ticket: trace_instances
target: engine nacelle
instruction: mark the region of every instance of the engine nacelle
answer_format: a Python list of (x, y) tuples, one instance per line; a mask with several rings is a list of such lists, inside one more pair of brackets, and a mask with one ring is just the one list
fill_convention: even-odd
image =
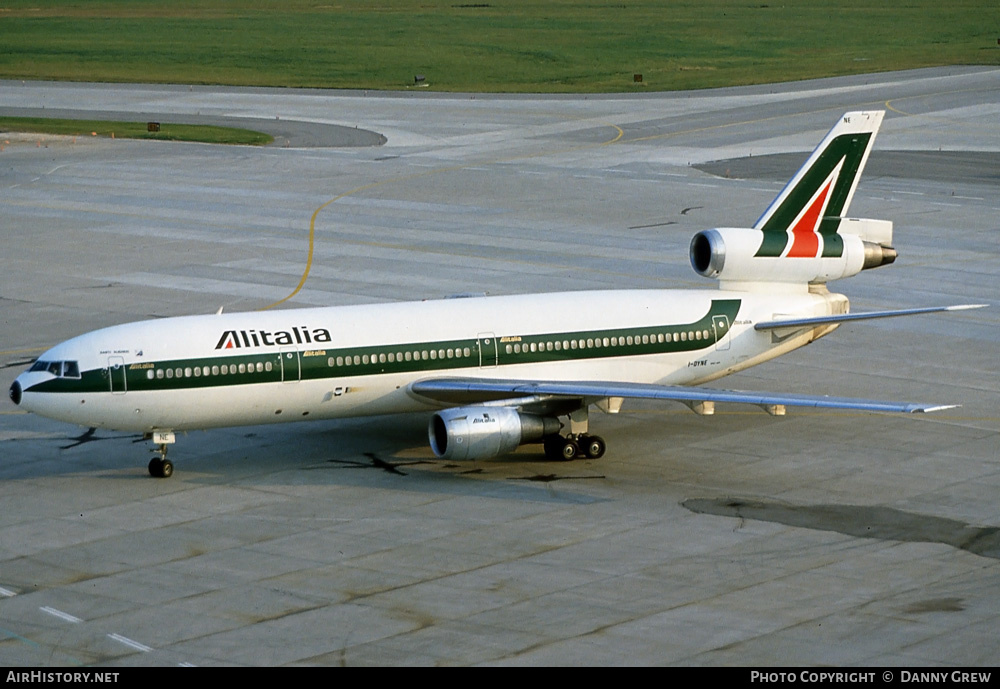
[(463, 407), (444, 410), (435, 414), (429, 423), (428, 432), (431, 448), (436, 456), (447, 460), (486, 459), (512, 452), (521, 444), (540, 441), (546, 436), (558, 433), (560, 429), (559, 421), (554, 418), (521, 413), (510, 407)]
[(809, 252), (798, 250), (797, 255), (779, 245), (788, 236), (783, 232), (778, 240), (779, 251), (770, 251), (780, 255), (758, 255), (769, 251), (762, 249), (766, 238), (772, 246), (776, 242), (775, 233), (767, 237), (760, 229), (718, 228), (697, 233), (692, 239), (690, 247), (690, 260), (695, 271), (704, 276), (728, 282), (747, 283), (819, 283), (855, 275), (862, 270), (892, 263), (896, 257), (896, 251), (890, 246), (868, 241), (856, 234), (839, 233), (833, 237), (841, 245), (831, 252), (839, 255), (823, 256), (823, 239), (817, 235)]

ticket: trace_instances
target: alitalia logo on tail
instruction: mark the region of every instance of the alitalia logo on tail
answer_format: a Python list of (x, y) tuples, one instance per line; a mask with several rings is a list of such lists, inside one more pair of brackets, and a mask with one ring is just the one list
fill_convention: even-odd
[(762, 231), (764, 239), (755, 256), (760, 257), (812, 258), (821, 257), (842, 257), (844, 249), (843, 241), (837, 231), (842, 218), (846, 213), (872, 146), (874, 135), (882, 119), (883, 112), (850, 114), (841, 120), (755, 224), (753, 228)]
[(330, 332), (324, 328), (311, 329), (305, 326), (293, 327), (288, 331), (244, 330), (227, 330), (222, 333), (215, 348), (215, 350), (288, 345), (322, 343), (332, 342)]
[(838, 174), (843, 164), (842, 160), (824, 182), (818, 188), (787, 231), (790, 240), (786, 245), (785, 257), (794, 258), (813, 258), (819, 256), (821, 251), (824, 247), (824, 238), (820, 231), (820, 226), (831, 197), (831, 191)]

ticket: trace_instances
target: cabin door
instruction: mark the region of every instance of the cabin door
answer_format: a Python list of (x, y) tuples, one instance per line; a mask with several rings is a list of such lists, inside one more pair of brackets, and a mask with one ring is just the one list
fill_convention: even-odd
[(113, 394), (123, 394), (127, 391), (126, 382), (126, 370), (123, 357), (116, 357), (108, 357), (108, 371), (110, 390)]
[(497, 339), (493, 333), (480, 333), (477, 338), (480, 361), (480, 367), (485, 368), (493, 368), (497, 366), (498, 362), (498, 350)]
[(729, 318), (725, 315), (713, 315), (713, 328), (716, 345), (716, 350), (729, 350), (730, 346), (730, 339), (725, 336), (728, 335), (730, 328)]
[(289, 348), (285, 348), (280, 351), (279, 355), (283, 382), (299, 382), (301, 378), (301, 368), (300, 355), (297, 349)]

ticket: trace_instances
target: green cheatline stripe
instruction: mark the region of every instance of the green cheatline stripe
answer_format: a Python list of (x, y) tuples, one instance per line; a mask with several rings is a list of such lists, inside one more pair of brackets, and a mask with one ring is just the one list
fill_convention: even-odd
[(840, 257), (843, 251), (843, 243), (837, 232), (841, 216), (872, 133), (845, 134), (835, 138), (814, 163), (761, 229), (765, 238), (756, 254), (757, 257), (780, 257), (789, 241), (788, 231), (797, 216), (840, 161), (845, 158), (844, 165), (834, 185), (819, 231), (824, 237), (823, 257)]
[[(58, 378), (33, 386), (32, 391), (78, 393), (191, 389), (301, 380), (339, 379), (382, 374), (426, 372), (485, 366), (601, 359), (710, 349), (725, 335), (738, 313), (741, 300), (713, 300), (710, 311), (699, 320), (688, 324), (496, 337), (334, 349), (320, 348), (269, 352), (133, 363), (118, 369), (106, 368), (84, 371), (79, 379)], [(716, 317), (725, 317), (725, 325), (715, 326)], [(701, 339), (687, 337), (689, 332), (701, 334)]]

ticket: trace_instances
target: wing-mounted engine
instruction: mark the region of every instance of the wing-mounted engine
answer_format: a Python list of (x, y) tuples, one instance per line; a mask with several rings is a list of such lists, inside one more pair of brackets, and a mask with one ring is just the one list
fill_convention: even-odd
[(855, 275), (863, 270), (893, 263), (897, 254), (891, 245), (892, 223), (887, 221), (836, 218), (837, 232), (826, 235), (811, 232), (807, 240), (788, 232), (779, 236), (756, 229), (720, 228), (702, 231), (693, 236), (690, 246), (690, 260), (695, 271), (704, 276), (726, 282), (745, 283), (819, 283)]
[(558, 434), (561, 425), (556, 418), (527, 414), (510, 407), (493, 407), (484, 406), (446, 409), (433, 415), (429, 424), (428, 433), (431, 447), (436, 456), (448, 460), (488, 459), (512, 452), (522, 444), (540, 442), (547, 436)]

